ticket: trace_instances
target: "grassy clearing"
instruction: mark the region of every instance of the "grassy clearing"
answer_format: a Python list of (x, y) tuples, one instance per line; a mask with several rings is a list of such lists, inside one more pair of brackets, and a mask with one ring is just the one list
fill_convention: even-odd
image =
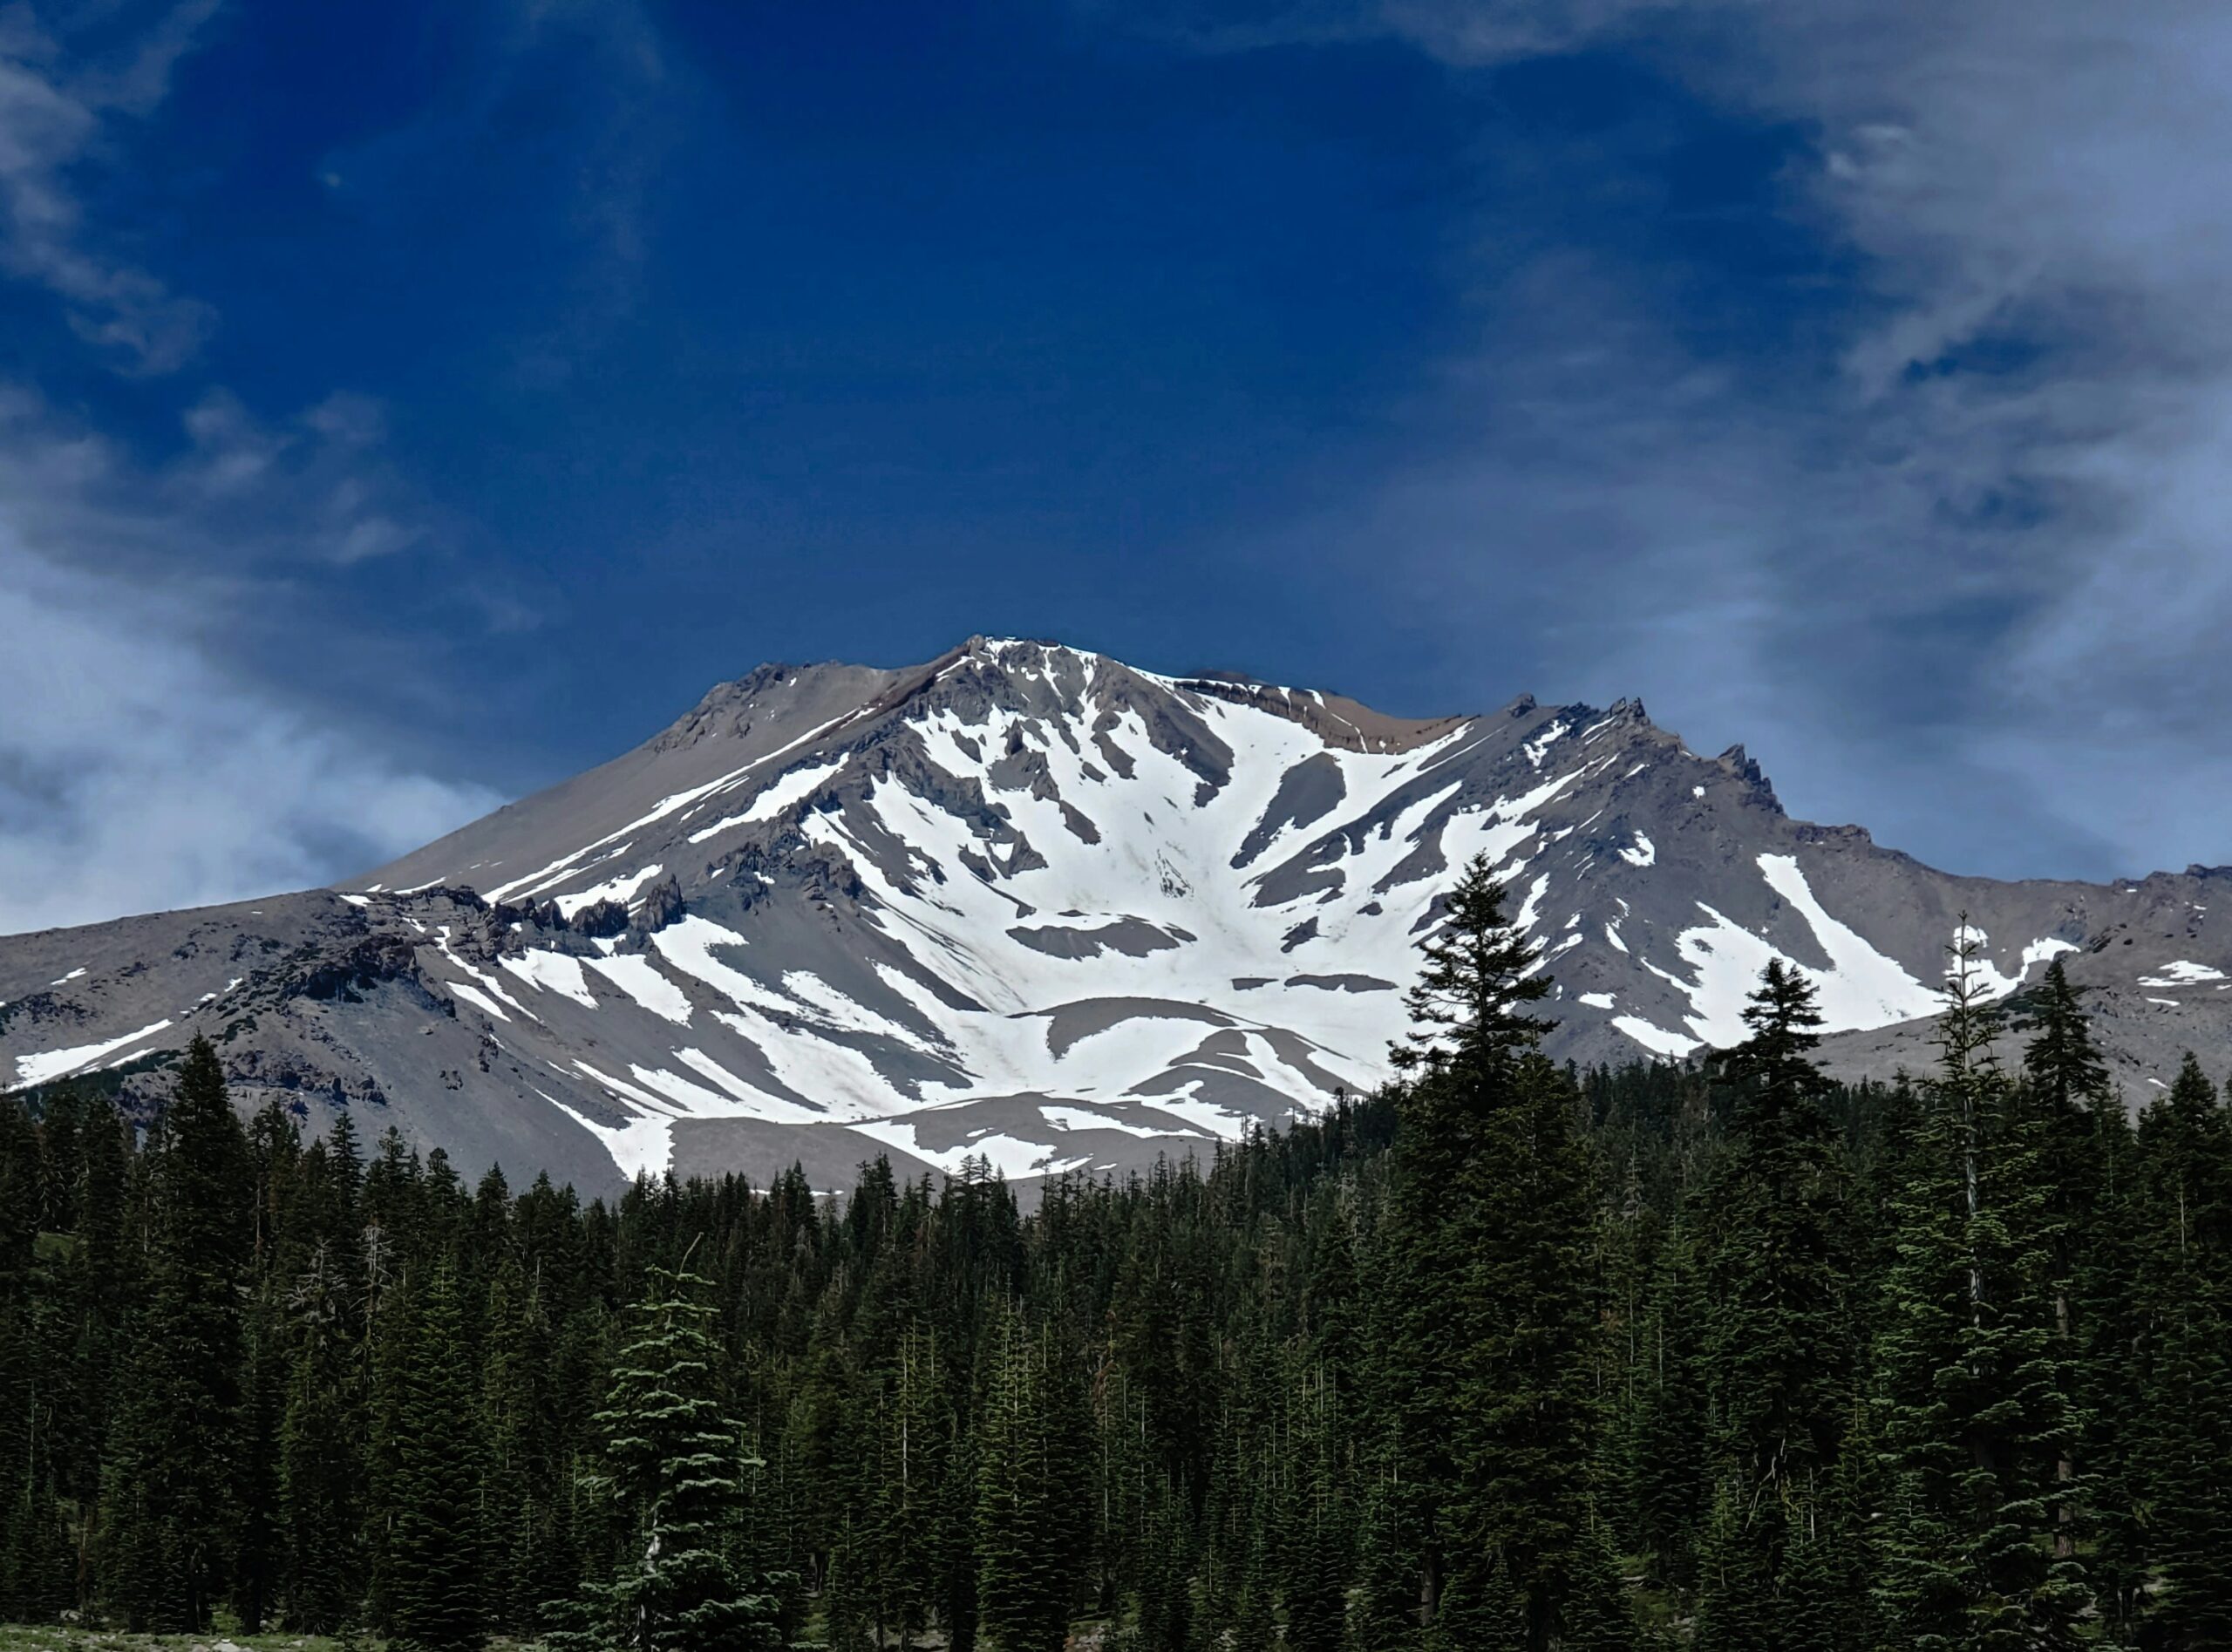
[[(276, 1634), (248, 1635), (217, 1631), (197, 1635), (133, 1634), (122, 1631), (64, 1626), (0, 1624), (0, 1652), (385, 1652), (386, 1642), (371, 1636), (344, 1638)], [(487, 1642), (487, 1652), (518, 1652), (521, 1643), (499, 1639)]]
[(68, 1626), (0, 1624), (0, 1652), (218, 1652), (222, 1645), (241, 1649), (242, 1652), (378, 1652), (379, 1643), (363, 1640), (352, 1643), (325, 1637), (269, 1635), (247, 1636), (214, 1632), (199, 1635), (135, 1634)]

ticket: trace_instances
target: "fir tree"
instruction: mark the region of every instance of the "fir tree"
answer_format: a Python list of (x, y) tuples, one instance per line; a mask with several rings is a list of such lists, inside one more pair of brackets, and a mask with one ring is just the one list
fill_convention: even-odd
[(325, 1247), (314, 1252), (293, 1293), (296, 1336), (279, 1441), (280, 1507), (288, 1540), (283, 1588), (286, 1626), (297, 1633), (332, 1634), (349, 1622), (361, 1601), (364, 1582), (357, 1538), (360, 1516), (359, 1410), (351, 1404), (356, 1358), (348, 1341), (347, 1276), (337, 1273)]
[(1536, 1051), (1546, 1022), (1523, 1010), (1548, 994), (1537, 951), (1502, 915), (1503, 892), (1481, 856), (1461, 876), (1448, 901), (1446, 927), (1425, 944), (1427, 962), (1410, 1002), (1415, 1027), (1395, 1057), (1414, 1076), (1400, 1098), (1379, 1304), (1385, 1366), (1378, 1390), (1394, 1455), (1389, 1469), (1405, 1485), (1421, 1552), (1420, 1624), (1432, 1631), (1446, 1582), (1466, 1578), (1475, 1611), (1491, 1579), (1518, 1599), (1528, 1648), (1552, 1646), (1580, 1594), (1596, 1418), (1590, 1355), (1596, 1321), (1590, 1266), (1592, 1171), (1572, 1084)]
[(1889, 1275), (1876, 1349), (1882, 1434), (1889, 1472), (1878, 1592), (1887, 1631), (1902, 1645), (1995, 1652), (2073, 1644), (2091, 1602), (2079, 1565), (2051, 1551), (2058, 1496), (2055, 1466), (2079, 1423), (2068, 1397), (2069, 1371), (2055, 1339), (2047, 1260), (2050, 1241), (2037, 1114), (2017, 1105), (2012, 1087), (1989, 1061), (1995, 1023), (1974, 979), (1975, 938), (1963, 922), (1939, 1024), (1942, 1065), (1926, 1093), (1920, 1135), (1897, 1200), (1897, 1259)]
[(875, 1389), (878, 1400), (874, 1474), (869, 1492), (878, 1590), (874, 1613), (879, 1624), (896, 1635), (902, 1649), (911, 1647), (937, 1604), (941, 1550), (947, 1538), (937, 1490), (945, 1472), (949, 1411), (935, 1338), (918, 1328), (901, 1335)]
[(384, 1559), (384, 1599), (391, 1636), (404, 1646), (439, 1651), (476, 1646), (487, 1636), (479, 1511), (481, 1459), (455, 1268), (445, 1260), (424, 1282), (410, 1288), (398, 1390), (391, 1476), (386, 1486), (389, 1521)]
[(1704, 1373), (1705, 1298), (1688, 1231), (1678, 1225), (1664, 1243), (1653, 1273), (1643, 1322), (1636, 1420), (1630, 1434), (1629, 1499), (1635, 1531), (1653, 1576), (1663, 1586), (1685, 1591), (1696, 1580), (1698, 1540), (1709, 1505), (1711, 1479), (1706, 1440), (1707, 1407)]
[(1709, 1614), (1714, 1622), (1732, 1613), (1761, 1621), (1721, 1646), (1781, 1640), (1775, 1619), (1784, 1602), (1803, 1608), (1786, 1571), (1795, 1509), (1819, 1496), (1834, 1458), (1850, 1394), (1853, 1329), (1844, 1293), (1851, 1272), (1849, 1206), (1834, 1130), (1818, 1099), (1826, 1082), (1811, 1058), (1821, 1018), (1807, 977), (1772, 959), (1743, 1016), (1752, 1035), (1722, 1059), (1733, 1101), (1725, 1147), (1699, 1200), (1699, 1220), (1707, 1252), (1706, 1387), (1715, 1425), (1711, 1449), (1727, 1485), (1714, 1523), (1716, 1558), (1708, 1589), (1733, 1589), (1752, 1604)]
[(1443, 900), (1442, 924), (1420, 947), (1426, 962), (1405, 1001), (1412, 1029), (1389, 1055), (1399, 1071), (1412, 1071), (1456, 1064), (1482, 1073), (1507, 1066), (1519, 1053), (1534, 1049), (1554, 1023), (1525, 1012), (1524, 1006), (1548, 998), (1553, 983), (1536, 970), (1541, 951), (1506, 920), (1503, 908), (1507, 894), (1484, 853), (1474, 857)]
[(1148, 1519), (1146, 1556), (1140, 1586), (1137, 1613), (1137, 1639), (1141, 1652), (1186, 1652), (1194, 1641), (1192, 1553), (1184, 1513), (1167, 1486), (1155, 1498)]
[(2140, 1225), (2135, 1280), (2145, 1404), (2130, 1443), (2145, 1551), (2154, 1585), (2140, 1622), (2142, 1644), (2181, 1649), (2224, 1645), (2232, 1633), (2232, 1117), (2195, 1057), (2188, 1053), (2173, 1085), (2141, 1115), (2138, 1141), (2139, 1186), (2133, 1207)]
[[(2232, 1641), (2232, 1112), (2192, 1061), (2128, 1130), (2063, 980), (2019, 998), (2036, 1034), (2022, 1083), (1991, 1070), (1983, 1010), (1956, 979), (1943, 1069), (1924, 1089), (1813, 1080), (1797, 1015), (1705, 1075), (1643, 1064), (1568, 1078), (1541, 1062), (1527, 1029), (1473, 1040), (1464, 1004), (1528, 1010), (1456, 978), (1405, 1084), (1187, 1165), (1119, 1181), (1057, 1179), (1030, 1214), (982, 1166), (940, 1188), (866, 1169), (855, 1205), (819, 1197), (806, 1179), (643, 1181), (615, 1200), (459, 1177), (393, 1136), (364, 1172), (346, 1125), (299, 1152), (271, 1109), (245, 1134), (221, 1107), (174, 1105), (136, 1141), (106, 1099), (0, 1103), (0, 1615), (186, 1613), (180, 1535), (204, 1542), (203, 1611), (267, 1591), (293, 1633), (370, 1623), (430, 1646), (488, 1634), (609, 1647), (636, 1636), (706, 1551), (774, 1599), (753, 1628), (802, 1639), (806, 1601), (772, 1572), (812, 1569), (833, 1645), (1054, 1646), (1071, 1610), (1097, 1608), (1141, 1652), (1479, 1652), (1624, 1648), (1637, 1636), (1624, 1570), (1642, 1568), (1662, 1646), (1824, 1652), (2089, 1644), (2186, 1652)], [(1802, 1091), (1819, 1113), (1850, 1231), (1830, 1272), (1874, 1335), (1865, 1370), (1829, 1419), (1805, 1361), (1794, 1261), (1750, 1289), (1731, 1232), (1803, 1261), (1794, 1164), (1820, 1164), (1816, 1120), (1777, 1108)], [(208, 1324), (229, 1322), (230, 1430), (208, 1430)], [(214, 1512), (177, 1501), (176, 1442), (191, 1437)], [(675, 1465), (667, 1514), (617, 1471)], [(595, 1581), (558, 1635), (544, 1610)], [(1799, 1373), (1763, 1407), (1763, 1368)], [(255, 1523), (281, 1540), (254, 1577)], [(699, 1256), (685, 1296), (660, 1269)], [(1539, 973), (1505, 950), (1511, 987)]]
[(1065, 1642), (1084, 1549), (1085, 1479), (1079, 1450), (1080, 1434), (1065, 1392), (1067, 1386), (1047, 1329), (1029, 1327), (1012, 1313), (1003, 1315), (993, 1334), (989, 1378), (978, 1431), (978, 1494), (976, 1521), (980, 1626), (997, 1652), (1058, 1652)]
[(724, 1411), (718, 1394), (720, 1358), (704, 1278), (691, 1272), (647, 1268), (645, 1296), (630, 1309), (624, 1339), (613, 1363), (607, 1403), (595, 1419), (602, 1441), (603, 1469), (595, 1485), (620, 1513), (624, 1547), (609, 1579), (589, 1590), (589, 1644), (629, 1648), (634, 1652), (701, 1652), (776, 1644), (779, 1601), (766, 1588), (740, 1575), (732, 1555), (745, 1521), (746, 1460), (741, 1425)]
[(110, 1451), (105, 1493), (112, 1597), (129, 1624), (158, 1630), (199, 1631), (225, 1593), (241, 1519), (242, 1320), (241, 1287), (248, 1254), (250, 1193), (245, 1136), (232, 1109), (214, 1048), (198, 1036), (187, 1052), (162, 1127), (151, 1186), (151, 1296)]
[[(2113, 1374), (2100, 1370), (2099, 1330), (2081, 1311), (2080, 1259), (2095, 1251), (2104, 1211), (2113, 1196), (2107, 1160), (2125, 1127), (2122, 1111), (2062, 958), (2053, 957), (2018, 1023), (2032, 1034), (2024, 1048), (2025, 1101), (2040, 1113), (2040, 1167), (2046, 1190), (2046, 1214), (2052, 1225), (2048, 1254), (2058, 1340), (2079, 1381), (2092, 1424), (2086, 1431), (2092, 1455), (2115, 1461), (2113, 1427), (2102, 1413), (2103, 1388), (2114, 1384)], [(2079, 1442), (2076, 1439), (2057, 1464), (2057, 1478), (2068, 1488), (2057, 1505), (2056, 1553), (2065, 1559), (2075, 1556), (2079, 1537), (2076, 1485)]]

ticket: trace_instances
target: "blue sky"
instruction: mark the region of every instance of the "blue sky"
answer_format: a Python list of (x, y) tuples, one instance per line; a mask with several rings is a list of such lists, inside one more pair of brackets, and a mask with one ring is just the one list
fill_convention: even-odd
[(1801, 816), (1867, 823), (1882, 840), (1962, 872), (2098, 877), (2224, 859), (2232, 572), (2222, 506), (2232, 452), (2232, 207), (2205, 160), (2232, 144), (2232, 17), (2212, 6), (1622, 0), (1269, 0), (1037, 4), (233, 3), (31, 5), (0, 15), (0, 928), (82, 920), (339, 877), (630, 744), (762, 659), (922, 660), (976, 631), (1055, 636), (1169, 670), (1225, 665), (1415, 714), (1633, 694), (1701, 751), (1744, 741)]

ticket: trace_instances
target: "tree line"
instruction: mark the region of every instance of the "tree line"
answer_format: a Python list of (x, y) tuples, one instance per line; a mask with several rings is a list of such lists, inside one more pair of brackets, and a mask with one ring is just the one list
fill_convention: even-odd
[(1812, 1060), (1820, 1016), (1804, 975), (1771, 963), (1745, 1013), (1746, 1041), (1700, 1064), (1575, 1071), (1541, 1054), (1548, 977), (1478, 862), (1451, 892), (1388, 1086), (1292, 1128), (1126, 1179), (1055, 1178), (1029, 1209), (981, 1165), (937, 1183), (869, 1163), (843, 1200), (819, 1196), (797, 1170), (774, 1181), (642, 1180), (612, 1202), (418, 1156), (392, 1131), (368, 1147), (346, 1113), (315, 1140), (279, 1105), (239, 1118), (214, 1049), (197, 1041), (158, 1117), (127, 1119), (107, 1097), (58, 1087), (0, 1110), (0, 1619), (372, 1635), (414, 1648), (468, 1648), (498, 1634), (560, 1648), (932, 1647), (1052, 1652), (1083, 1620), (1137, 1652), (1580, 1652), (2232, 1647), (2232, 1113), (2194, 1058), (2131, 1117), (2058, 962), (2036, 988), (1987, 1003), (1965, 953), (1952, 956), (1935, 1068), (1893, 1084), (1833, 1084)]

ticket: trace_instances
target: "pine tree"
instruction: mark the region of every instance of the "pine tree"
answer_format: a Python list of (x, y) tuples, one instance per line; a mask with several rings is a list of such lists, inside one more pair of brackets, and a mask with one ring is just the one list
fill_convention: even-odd
[(1521, 1052), (1533, 1050), (1554, 1023), (1525, 1012), (1523, 1006), (1547, 999), (1553, 983), (1537, 971), (1541, 951), (1506, 920), (1503, 909), (1507, 893), (1483, 853), (1473, 858), (1443, 901), (1443, 924), (1420, 946), (1426, 962), (1405, 1001), (1412, 1028), (1390, 1053), (1396, 1068), (1407, 1073), (1457, 1064), (1484, 1073), (1507, 1067)]
[(233, 1546), (241, 1521), (242, 1319), (241, 1286), (249, 1249), (251, 1199), (245, 1136), (231, 1106), (214, 1048), (198, 1036), (187, 1050), (160, 1133), (151, 1185), (151, 1295), (112, 1443), (104, 1492), (111, 1596), (134, 1628), (194, 1632), (205, 1628), (229, 1580)]
[(2145, 1403), (2130, 1443), (2146, 1550), (2154, 1584), (2142, 1619), (2144, 1644), (2183, 1649), (2225, 1645), (2232, 1635), (2232, 1117), (2196, 1060), (2188, 1053), (2172, 1087), (2142, 1113), (2139, 1132), (2140, 1186), (2133, 1205), (2140, 1227), (2135, 1280)]
[(2185, 1652), (2232, 1646), (2232, 1356), (2227, 1356), (2232, 1327), (2201, 1281), (2188, 1272), (2174, 1277), (2180, 1290), (2162, 1324), (2148, 1397), (2152, 1425), (2140, 1445), (2140, 1469), (2150, 1494), (2149, 1544), (2156, 1584), (2146, 1616), (2145, 1645)]
[(287, 1626), (298, 1633), (332, 1634), (350, 1621), (361, 1601), (364, 1581), (357, 1533), (361, 1518), (358, 1409), (351, 1404), (356, 1358), (348, 1339), (347, 1295), (352, 1281), (335, 1270), (328, 1249), (317, 1248), (294, 1290), (295, 1343), (279, 1438), (280, 1506), (288, 1540), (283, 1589)]
[(595, 1488), (619, 1513), (625, 1547), (608, 1579), (589, 1590), (589, 1644), (629, 1648), (634, 1652), (701, 1652), (776, 1644), (779, 1603), (768, 1589), (740, 1576), (732, 1555), (745, 1519), (745, 1472), (758, 1465), (743, 1456), (743, 1428), (720, 1404), (718, 1372), (723, 1362), (711, 1327), (715, 1311), (703, 1301), (709, 1287), (685, 1269), (647, 1268), (645, 1296), (630, 1309), (623, 1343), (614, 1359), (607, 1402), (595, 1420), (602, 1440), (603, 1466)]
[(896, 1635), (902, 1649), (909, 1648), (935, 1610), (944, 1532), (937, 1487), (945, 1472), (949, 1411), (935, 1338), (918, 1328), (901, 1335), (878, 1384), (875, 1472), (870, 1491), (878, 1594), (876, 1620)]
[(1728, 1608), (1740, 1619), (1759, 1619), (1725, 1647), (1782, 1638), (1776, 1620), (1785, 1603), (1803, 1609), (1787, 1571), (1795, 1511), (1824, 1491), (1851, 1394), (1853, 1324), (1844, 1294), (1853, 1263), (1847, 1247), (1852, 1220), (1834, 1132), (1818, 1099), (1826, 1082), (1811, 1058), (1821, 1018), (1807, 977), (1773, 959), (1743, 1015), (1752, 1035), (1721, 1061), (1734, 1099), (1725, 1146), (1698, 1200), (1709, 1299), (1705, 1350), (1709, 1404), (1715, 1423), (1711, 1449), (1726, 1487), (1714, 1526), (1716, 1553), (1711, 1587), (1736, 1590), (1749, 1604)]
[(555, 1405), (554, 1375), (556, 1356), (545, 1304), (514, 1255), (506, 1254), (489, 1285), (482, 1396), (489, 1451), (483, 1496), (483, 1534), (490, 1602), (499, 1621), (522, 1628), (540, 1628), (544, 1606), (571, 1593), (579, 1571), (563, 1517), (560, 1451), (565, 1427)]
[(1285, 1611), (1285, 1642), (1295, 1652), (1339, 1652), (1345, 1639), (1347, 1570), (1351, 1544), (1348, 1513), (1342, 1496), (1330, 1442), (1335, 1438), (1330, 1404), (1321, 1401), (1314, 1428), (1304, 1438), (1297, 1476), (1301, 1506), (1286, 1524), (1283, 1594)]
[(75, 1594), (62, 1495), (68, 1470), (68, 1336), (64, 1277), (38, 1238), (41, 1223), (65, 1220), (71, 1205), (52, 1173), (50, 1142), (18, 1107), (0, 1101), (0, 1615), (18, 1619), (48, 1618), (72, 1604)]
[(978, 1492), (976, 1519), (980, 1626), (997, 1652), (1057, 1652), (1064, 1643), (1076, 1589), (1076, 1568), (1085, 1552), (1086, 1486), (1081, 1449), (1083, 1431), (1066, 1391), (1069, 1386), (1050, 1332), (1007, 1312), (994, 1329), (990, 1375), (977, 1431)]
[(1520, 1601), (1527, 1647), (1554, 1645), (1582, 1591), (1596, 1415), (1591, 1356), (1596, 1321), (1591, 1268), (1593, 1173), (1572, 1084), (1536, 1050), (1547, 1022), (1523, 1010), (1548, 994), (1537, 949), (1503, 917), (1503, 890), (1479, 856), (1450, 894), (1446, 927), (1426, 943), (1426, 964), (1409, 1002), (1415, 1027), (1395, 1059), (1414, 1076), (1400, 1095), (1379, 1304), (1384, 1364), (1377, 1391), (1419, 1542), (1421, 1625), (1432, 1630), (1445, 1583), (1467, 1578), (1474, 1610), (1490, 1578)]
[(479, 1513), (481, 1463), (472, 1369), (465, 1345), (455, 1268), (445, 1260), (424, 1282), (411, 1286), (400, 1364), (392, 1473), (386, 1488), (389, 1521), (384, 1560), (384, 1599), (391, 1636), (404, 1646), (439, 1651), (477, 1646), (486, 1636)]
[(1703, 1369), (1705, 1302), (1688, 1230), (1678, 1225), (1664, 1243), (1652, 1276), (1642, 1336), (1642, 1370), (1628, 1466), (1629, 1498), (1636, 1533), (1655, 1580), (1666, 1587), (1684, 1591), (1696, 1581), (1698, 1539), (1705, 1525), (1712, 1483), (1706, 1441), (1707, 1406)]
[(247, 1320), (242, 1373), (242, 1461), (237, 1486), (242, 1510), (234, 1556), (233, 1607), (244, 1633), (262, 1632), (268, 1615), (276, 1616), (288, 1540), (279, 1523), (280, 1438), (289, 1364), (276, 1279), (267, 1278), (258, 1285)]
[(1137, 1641), (1141, 1652), (1184, 1652), (1194, 1642), (1192, 1552), (1184, 1513), (1169, 1487), (1162, 1487), (1155, 1498), (1148, 1519), (1146, 1560), (1140, 1581), (1137, 1614)]
[(2055, 1469), (2079, 1421), (2068, 1398), (2069, 1370), (2054, 1336), (2040, 1132), (2035, 1112), (2018, 1105), (2011, 1085), (1989, 1062), (1995, 1023), (1974, 980), (1975, 939), (1963, 922), (1939, 1024), (1942, 1064), (1926, 1093), (1918, 1141), (1896, 1202), (1897, 1246), (1875, 1350), (1882, 1432), (1889, 1470), (1878, 1593), (1887, 1630), (1902, 1646), (1997, 1652), (2073, 1644), (2090, 1601), (2080, 1565), (2051, 1550), (2059, 1487)]
[(2114, 1435), (2103, 1404), (2105, 1396), (2098, 1353), (2099, 1330), (2084, 1315), (2080, 1260), (2098, 1249), (2103, 1214), (2113, 1193), (2107, 1161), (2125, 1128), (2123, 1115), (2075, 989), (2059, 956), (2052, 959), (2018, 1024), (2033, 1034), (2024, 1047), (2024, 1100), (2040, 1113), (2041, 1161), (2052, 1236), (2048, 1253), (2058, 1341), (2075, 1375), (2091, 1424), (2057, 1464), (2057, 1476), (2068, 1488), (2057, 1505), (2056, 1553), (2065, 1559), (2075, 1556), (2079, 1534), (2077, 1490), (2079, 1450), (2113, 1464)]

